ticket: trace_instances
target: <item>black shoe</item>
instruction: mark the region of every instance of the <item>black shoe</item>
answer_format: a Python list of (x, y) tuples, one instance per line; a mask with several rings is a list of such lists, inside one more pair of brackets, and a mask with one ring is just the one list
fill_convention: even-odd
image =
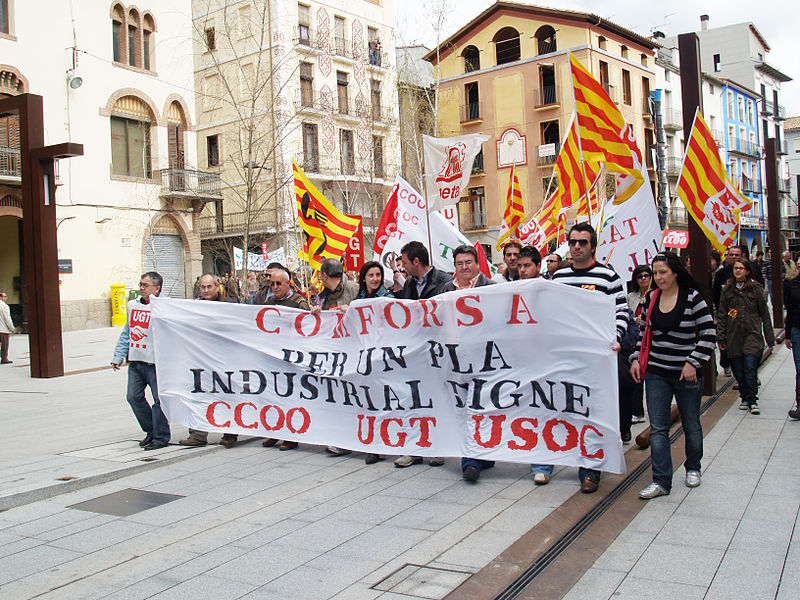
[(463, 469), (463, 479), (470, 482), (477, 482), (480, 476), (480, 469), (473, 465), (469, 465)]
[(6, 360), (4, 361), (0, 361), (0, 364), (11, 364), (14, 362), (10, 360)]
[(159, 449), (167, 447), (170, 443), (166, 442), (153, 441), (143, 448), (146, 452), (147, 451)]
[(629, 444), (631, 441), (631, 434), (630, 432), (626, 432), (621, 434), (621, 437), (623, 444)]
[(368, 465), (374, 464), (380, 461), (386, 460), (384, 458), (377, 454), (369, 454), (366, 456), (365, 463)]
[(150, 444), (153, 440), (153, 436), (151, 433), (147, 433), (144, 439), (143, 439), (139, 442), (139, 446), (141, 447), (145, 447)]

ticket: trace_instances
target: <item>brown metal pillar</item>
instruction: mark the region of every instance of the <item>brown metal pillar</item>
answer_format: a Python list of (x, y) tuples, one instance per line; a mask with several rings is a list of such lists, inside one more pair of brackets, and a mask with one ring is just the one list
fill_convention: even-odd
[(0, 99), (0, 114), (18, 114), (20, 125), (20, 156), (22, 187), (23, 220), (22, 224), (25, 291), (28, 320), (31, 377), (40, 378), (58, 377), (64, 374), (62, 345), (56, 226), (55, 186), (53, 164), (54, 156), (73, 156), (82, 154), (82, 146), (78, 144), (63, 144), (59, 146), (44, 147), (43, 98), (31, 93)]
[(773, 325), (776, 329), (784, 326), (783, 311), (783, 279), (781, 274), (782, 250), (780, 242), (780, 207), (778, 199), (778, 177), (776, 143), (775, 138), (768, 138), (765, 142), (765, 149), (766, 159), (765, 168), (767, 200), (767, 218), (773, 288), (772, 300), (773, 308)]
[[(702, 97), (702, 74), (700, 64), (699, 40), (695, 33), (678, 35), (679, 56), (681, 71), (681, 85), (684, 139), (687, 144), (692, 130), (693, 120), (696, 110), (703, 112)], [(691, 273), (713, 313), (713, 298), (710, 266), (711, 262), (710, 243), (697, 223), (691, 216), (688, 220), (689, 243), (688, 247), (691, 265)], [(712, 360), (703, 367), (704, 388), (703, 394), (710, 395), (716, 392), (716, 363)]]

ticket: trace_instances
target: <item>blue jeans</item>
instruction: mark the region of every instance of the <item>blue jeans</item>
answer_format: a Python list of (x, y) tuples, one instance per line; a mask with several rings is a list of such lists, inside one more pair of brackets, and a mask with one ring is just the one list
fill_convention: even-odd
[[(589, 477), (599, 483), (600, 477), (600, 471), (598, 470), (591, 469), (580, 467), (579, 470), (579, 481), (583, 482), (586, 477)], [(530, 464), (532, 474), (543, 473), (549, 476), (553, 473), (554, 465), (544, 464)]]
[(795, 398), (800, 400), (800, 329), (795, 328), (793, 327), (790, 332), (790, 339), (792, 343), (792, 350), (796, 374), (796, 383)]
[(699, 413), (703, 383), (702, 376), (695, 382), (681, 381), (677, 378), (668, 378), (652, 373), (647, 373), (645, 381), (646, 400), (651, 428), (651, 435), (650, 439), (653, 481), (667, 490), (671, 490), (673, 473), (671, 451), (669, 439), (671, 403), (674, 394), (680, 414), (684, 430), (686, 460), (684, 464), (686, 470), (700, 470), (703, 451), (703, 436)]
[[(158, 396), (155, 365), (138, 361), (131, 361), (128, 370), (127, 400), (142, 430), (148, 434), (152, 434), (154, 442), (169, 443), (171, 435), (169, 424), (161, 408)], [(154, 401), (153, 406), (149, 405), (144, 392), (149, 385)]]
[(760, 359), (760, 355), (745, 355), (736, 357), (729, 357), (731, 368), (736, 379), (739, 385), (739, 391), (743, 402), (750, 406), (756, 405), (758, 400), (757, 395), (757, 375)]

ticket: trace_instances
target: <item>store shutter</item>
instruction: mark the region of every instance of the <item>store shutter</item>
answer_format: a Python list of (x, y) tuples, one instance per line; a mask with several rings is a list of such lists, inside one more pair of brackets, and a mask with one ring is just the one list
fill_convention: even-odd
[(167, 235), (153, 234), (148, 241), (146, 255), (147, 270), (153, 270), (162, 275), (164, 282), (161, 295), (172, 298), (186, 298), (186, 293), (184, 263), (184, 252), (182, 240), (179, 235)]

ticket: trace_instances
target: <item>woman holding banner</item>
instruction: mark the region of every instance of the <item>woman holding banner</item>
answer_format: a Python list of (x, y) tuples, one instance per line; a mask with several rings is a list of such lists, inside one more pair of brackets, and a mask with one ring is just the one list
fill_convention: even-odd
[(712, 356), (715, 343), (715, 331), (714, 322), (705, 300), (697, 289), (697, 285), (673, 252), (664, 252), (654, 256), (652, 268), (657, 289), (649, 294), (643, 306), (643, 333), (631, 358), (630, 374), (636, 382), (645, 381), (647, 408), (651, 426), (651, 453), (653, 482), (640, 492), (640, 498), (649, 499), (670, 494), (673, 472), (669, 436), (672, 397), (676, 400), (684, 428), (686, 460), (686, 485), (691, 488), (700, 485), (703, 448), (703, 436), (700, 420), (700, 407), (703, 382), (700, 368)]

